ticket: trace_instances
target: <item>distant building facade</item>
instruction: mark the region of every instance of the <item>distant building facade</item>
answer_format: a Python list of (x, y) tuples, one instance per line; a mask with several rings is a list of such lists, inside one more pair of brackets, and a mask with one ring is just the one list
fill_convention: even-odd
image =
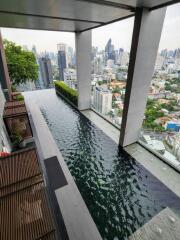
[(67, 67), (66, 51), (66, 45), (62, 43), (57, 45), (58, 53), (58, 64), (59, 72), (60, 80), (64, 81), (64, 71)]
[(40, 71), (40, 78), (41, 78), (40, 80), (41, 82), (44, 86), (44, 88), (48, 88), (52, 86), (53, 80), (52, 71), (51, 60), (47, 57), (41, 57), (43, 58), (39, 58), (38, 60)]
[(109, 90), (105, 90), (102, 88), (96, 86), (95, 88), (94, 86), (93, 97), (93, 105), (95, 109), (99, 112), (104, 115), (109, 113), (111, 111), (112, 105), (112, 94)]
[(64, 72), (64, 81), (70, 88), (77, 89), (77, 78), (76, 71), (77, 70), (73, 69), (67, 68), (69, 69), (65, 69)]
[(114, 49), (114, 45), (112, 45), (112, 41), (111, 38), (110, 38), (107, 43), (105, 47), (105, 51), (106, 61), (110, 59), (114, 60), (115, 62), (116, 58), (116, 55)]

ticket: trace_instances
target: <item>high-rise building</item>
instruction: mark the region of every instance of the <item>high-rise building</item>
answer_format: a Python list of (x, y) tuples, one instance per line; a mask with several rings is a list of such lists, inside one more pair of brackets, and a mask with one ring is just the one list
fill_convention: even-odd
[(120, 61), (120, 65), (125, 66), (127, 66), (129, 62), (129, 53), (125, 51), (123, 51), (121, 57)]
[(114, 60), (110, 59), (108, 59), (107, 62), (107, 68), (114, 68), (115, 65)]
[(169, 50), (166, 57), (168, 58), (172, 58), (174, 54), (174, 51), (173, 50)]
[(93, 45), (91, 53), (91, 61), (92, 59), (93, 61), (96, 56), (98, 52), (98, 47), (94, 47)]
[(70, 67), (71, 68), (73, 64), (73, 57), (74, 53), (73, 48), (68, 46), (67, 51), (67, 55), (66, 53), (67, 57), (67, 63), (68, 67)]
[(109, 113), (111, 111), (112, 107), (112, 94), (108, 89), (104, 89), (101, 87), (94, 86), (96, 87), (94, 87), (93, 96), (93, 105), (95, 109), (99, 112), (104, 115)]
[(158, 53), (156, 60), (155, 66), (155, 70), (161, 70), (164, 64), (165, 58), (166, 57), (164, 57), (159, 54)]
[(45, 88), (47, 88), (51, 86), (53, 81), (52, 70), (51, 62), (49, 58), (45, 57), (40, 58), (38, 59), (40, 70), (41, 80)]
[(115, 63), (119, 62), (118, 61), (119, 55), (119, 51), (117, 50), (114, 51), (115, 55)]
[(174, 68), (176, 71), (180, 71), (180, 58), (176, 58), (175, 61)]
[(176, 49), (175, 48), (174, 55), (173, 57), (176, 58), (180, 58), (180, 48)]
[(67, 68), (69, 69), (65, 69), (64, 72), (64, 81), (70, 88), (77, 89), (77, 78), (76, 71), (77, 70), (73, 69)]
[(101, 55), (100, 55), (94, 59), (93, 64), (93, 73), (98, 74), (102, 74), (103, 72), (103, 60)]
[(180, 70), (176, 73), (178, 74), (178, 78), (180, 78)]
[(105, 47), (105, 49), (106, 61), (109, 59), (111, 59), (115, 61), (116, 58), (114, 49), (114, 45), (112, 45), (112, 41), (111, 38), (110, 38), (107, 43)]
[(32, 52), (34, 53), (35, 57), (37, 57), (37, 53), (36, 46), (34, 44), (32, 47)]
[(118, 55), (118, 60), (117, 58), (116, 63), (121, 64), (121, 61), (124, 53), (124, 49), (123, 48), (119, 48)]
[(168, 53), (167, 49), (163, 49), (160, 54), (162, 57), (166, 58)]
[(76, 53), (74, 52), (72, 60), (72, 66), (74, 66), (75, 68), (76, 64)]
[(59, 70), (60, 80), (63, 80), (64, 82), (64, 69), (68, 68), (67, 67), (66, 51), (66, 45), (63, 43), (61, 43), (57, 45), (58, 53), (58, 64)]

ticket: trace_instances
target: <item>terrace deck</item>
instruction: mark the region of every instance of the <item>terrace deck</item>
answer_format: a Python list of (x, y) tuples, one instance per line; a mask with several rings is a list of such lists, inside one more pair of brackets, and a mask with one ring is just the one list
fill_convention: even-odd
[(4, 195), (18, 190), (31, 185), (37, 182), (42, 181), (41, 171), (40, 170), (37, 158), (36, 150), (34, 148), (30, 148), (30, 149), (13, 153), (11, 155), (4, 157), (0, 157), (0, 167), (1, 171), (0, 176), (0, 197), (4, 196)]
[(26, 107), (24, 103), (24, 101), (10, 101), (12, 102), (7, 102), (4, 109), (3, 117), (7, 130), (8, 133), (10, 137), (14, 135), (14, 134), (17, 135), (17, 132), (23, 139), (27, 139), (32, 137), (32, 133), (28, 115)]
[(25, 102), (23, 101), (8, 101), (7, 103), (6, 101), (4, 108), (5, 106), (5, 109), (13, 108), (25, 106)]
[(39, 166), (37, 154), (35, 148), (30, 148), (10, 154), (9, 156), (4, 157), (0, 157), (0, 224), (1, 228), (0, 235), (0, 239), (13, 240), (33, 240), (37, 239), (50, 240), (55, 240), (56, 236), (55, 227), (51, 213), (47, 199), (46, 188), (44, 184), (43, 177)]
[(47, 203), (45, 190), (44, 183), (39, 183), (34, 185), (2, 198), (0, 202), (0, 211), (1, 239), (12, 240), (47, 239), (55, 239), (55, 229), (50, 211)]
[(3, 117), (5, 118), (9, 117), (20, 116), (28, 113), (27, 112), (25, 105), (24, 106), (20, 106), (13, 108), (5, 108), (4, 111)]

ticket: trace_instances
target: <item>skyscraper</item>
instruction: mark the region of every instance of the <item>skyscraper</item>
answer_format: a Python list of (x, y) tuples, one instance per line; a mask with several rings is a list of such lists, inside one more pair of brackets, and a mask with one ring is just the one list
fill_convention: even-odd
[(91, 60), (95, 60), (94, 59), (96, 56), (98, 52), (98, 47), (96, 47), (92, 46), (91, 56)]
[(32, 52), (34, 53), (35, 57), (37, 57), (37, 53), (36, 46), (34, 44), (32, 47)]
[(93, 66), (93, 73), (98, 74), (102, 74), (103, 72), (103, 59), (102, 55), (97, 56), (95, 59), (94, 57)]
[(111, 110), (112, 106), (112, 94), (108, 89), (104, 89), (101, 87), (94, 87), (93, 96), (93, 105), (95, 109), (99, 112), (104, 115), (104, 114), (108, 114)]
[(67, 50), (67, 55), (66, 53), (67, 59), (67, 63), (68, 69), (70, 67), (71, 68), (73, 64), (73, 58), (74, 52), (72, 47), (68, 47)]
[(162, 57), (167, 57), (168, 52), (167, 49), (163, 49), (160, 54)]
[(64, 82), (64, 69), (68, 68), (67, 67), (66, 52), (66, 45), (62, 43), (57, 45), (58, 53), (58, 64), (59, 72), (60, 80), (63, 80)]
[(70, 88), (77, 89), (77, 76), (76, 71), (77, 70), (68, 68), (64, 70), (64, 81)]
[(39, 82), (43, 83), (44, 87), (47, 88), (51, 86), (53, 81), (52, 70), (51, 62), (49, 58), (45, 57), (43, 57), (38, 59), (40, 69), (41, 81)]
[(180, 58), (180, 48), (176, 49), (175, 48), (174, 55), (173, 57), (176, 58)]
[(110, 38), (107, 43), (105, 47), (105, 49), (106, 61), (109, 59), (111, 59), (115, 61), (116, 59), (114, 48), (114, 45), (112, 45), (112, 41), (111, 38)]

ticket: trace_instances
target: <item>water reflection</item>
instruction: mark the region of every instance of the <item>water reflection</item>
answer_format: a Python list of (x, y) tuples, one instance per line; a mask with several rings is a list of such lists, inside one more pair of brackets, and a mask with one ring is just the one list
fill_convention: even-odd
[(38, 92), (34, 92), (30, 94), (27, 93), (27, 97), (29, 97), (36, 101), (40, 107), (48, 125), (57, 143), (82, 195), (99, 230), (103, 238), (109, 240), (122, 240), (126, 239), (137, 229), (145, 223), (166, 206), (180, 208), (180, 203), (178, 198), (123, 150), (91, 122), (76, 110), (71, 107), (56, 95), (52, 90)]

